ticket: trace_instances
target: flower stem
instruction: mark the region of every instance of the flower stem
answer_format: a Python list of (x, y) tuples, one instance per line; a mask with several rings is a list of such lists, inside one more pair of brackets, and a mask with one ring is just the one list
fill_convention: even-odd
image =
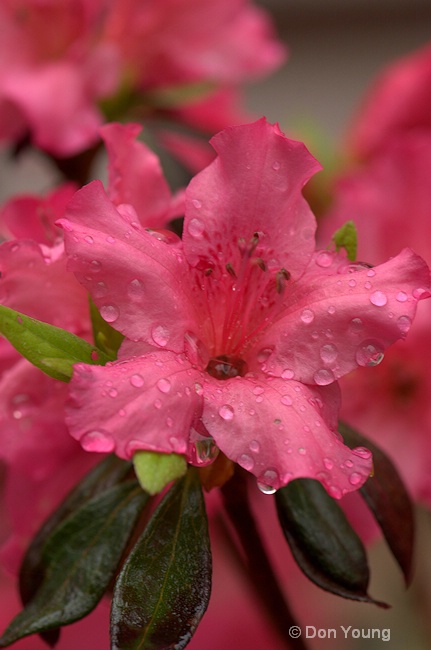
[(232, 524), (237, 534), (246, 558), (246, 574), (253, 587), (255, 592), (284, 642), (287, 648), (297, 650), (305, 650), (306, 646), (301, 638), (291, 638), (290, 629), (297, 624), (289, 607), (269, 560), (254, 519), (248, 499), (246, 478), (237, 469), (233, 477), (223, 486), (222, 491), (225, 509)]

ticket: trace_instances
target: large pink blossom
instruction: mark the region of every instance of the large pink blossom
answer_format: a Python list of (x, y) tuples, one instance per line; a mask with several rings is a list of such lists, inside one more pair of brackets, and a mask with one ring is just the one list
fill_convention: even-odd
[[(417, 300), (426, 295), (430, 275), (424, 262), (408, 249), (376, 270), (348, 264), (344, 256), (314, 250), (315, 219), (301, 194), (302, 187), (319, 166), (301, 143), (291, 141), (263, 119), (253, 124), (225, 130), (211, 141), (219, 157), (192, 180), (187, 190), (183, 240), (161, 237), (142, 228), (133, 206), (114, 206), (97, 180), (79, 191), (68, 207), (67, 218), (62, 220), (70, 268), (91, 293), (104, 318), (126, 336), (117, 361), (104, 367), (77, 364), (72, 378), (67, 420), (72, 434), (89, 451), (114, 451), (125, 459), (141, 448), (183, 454), (196, 464), (210, 460), (216, 448), (254, 474), (265, 489), (275, 489), (300, 476), (318, 478), (335, 498), (360, 487), (371, 471), (371, 455), (364, 449), (349, 450), (336, 433), (339, 402), (338, 379), (359, 365), (374, 364), (387, 346), (405, 335), (406, 325), (414, 316)], [(396, 298), (402, 292), (406, 301)]]
[[(110, 100), (110, 114), (124, 104), (125, 97), (144, 92), (148, 110), (152, 111), (158, 100), (150, 93), (167, 87), (205, 82), (213, 90), (231, 87), (272, 70), (281, 63), (285, 55), (283, 46), (276, 40), (266, 14), (245, 0), (225, 0), (215, 3), (211, 0), (158, 0), (43, 0), (5, 0), (0, 7), (0, 138), (15, 141), (29, 134), (35, 145), (57, 156), (70, 156), (94, 145), (98, 140), (98, 129), (104, 120), (100, 106), (102, 100)], [(182, 102), (179, 95), (167, 108), (176, 109), (178, 104), (193, 104), (192, 100)], [(206, 121), (205, 110), (198, 111), (198, 120)], [(228, 112), (219, 115), (221, 120), (226, 119)]]
[[(47, 376), (20, 356), (4, 338), (0, 340), (0, 457), (7, 467), (4, 496), (10, 536), (1, 550), (1, 559), (10, 568), (15, 568), (31, 536), (44, 519), (98, 458), (85, 452), (68, 434), (64, 420), (64, 405), (67, 393), (66, 385)], [(0, 231), (7, 240), (0, 247), (0, 302), (27, 315), (63, 328), (88, 340), (92, 338), (87, 293), (66, 268), (62, 230), (53, 223), (63, 215), (66, 205), (76, 188), (67, 183), (44, 196), (26, 195), (11, 198), (0, 211)], [(132, 200), (136, 206), (147, 208), (142, 214), (142, 226), (160, 228), (182, 208), (183, 196), (173, 197), (161, 172), (158, 159), (146, 146), (136, 140), (140, 127), (136, 125), (104, 125), (102, 135), (107, 147), (109, 175), (108, 192), (115, 205)], [(28, 510), (29, 496), (35, 501), (30, 515)], [(157, 236), (167, 236), (157, 230)]]

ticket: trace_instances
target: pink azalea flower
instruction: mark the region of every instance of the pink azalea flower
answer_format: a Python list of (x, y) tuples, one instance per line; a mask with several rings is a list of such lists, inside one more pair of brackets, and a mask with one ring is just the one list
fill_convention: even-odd
[[(104, 367), (76, 365), (71, 384), (67, 418), (71, 433), (88, 451), (113, 451), (127, 459), (138, 449), (185, 454), (190, 462), (203, 466), (218, 450), (255, 475), (264, 491), (273, 491), (296, 477), (317, 477), (336, 498), (361, 486), (371, 471), (370, 453), (363, 449), (348, 450), (336, 432), (339, 404), (338, 379), (360, 365), (373, 364), (387, 346), (405, 335), (405, 323), (414, 317), (417, 300), (427, 294), (430, 273), (422, 260), (408, 249), (376, 270), (348, 264), (344, 256), (314, 250), (315, 219), (301, 194), (302, 187), (319, 166), (301, 143), (291, 141), (263, 119), (253, 124), (227, 129), (211, 140), (219, 157), (192, 180), (187, 190), (183, 240), (159, 237), (141, 227), (133, 206), (114, 206), (97, 180), (79, 191), (69, 206), (67, 219), (62, 219), (70, 269), (91, 293), (103, 317), (126, 336), (117, 361)], [(406, 294), (407, 301), (396, 300), (400, 291)]]
[[(59, 157), (71, 156), (96, 144), (98, 140), (98, 130), (104, 119), (100, 106), (101, 100), (112, 100), (113, 106), (128, 93), (150, 93), (161, 88), (206, 82), (214, 90), (233, 86), (277, 68), (285, 58), (285, 49), (275, 38), (266, 14), (245, 0), (214, 2), (210, 0), (161, 0), (63, 0), (59, 3), (55, 0), (8, 0), (0, 5), (0, 139), (16, 141), (30, 134), (33, 144)], [(154, 111), (154, 96), (149, 103), (149, 109)], [(201, 120), (205, 124), (205, 112), (201, 111)], [(181, 96), (170, 108), (176, 109)]]

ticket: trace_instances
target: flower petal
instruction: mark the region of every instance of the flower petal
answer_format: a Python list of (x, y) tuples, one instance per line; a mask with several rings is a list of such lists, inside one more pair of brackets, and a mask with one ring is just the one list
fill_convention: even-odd
[(250, 376), (221, 382), (216, 380), (208, 381), (205, 385), (205, 401), (202, 419), (207, 429), (223, 452), (230, 458), (255, 475), (264, 490), (266, 486), (277, 489), (295, 478), (306, 477), (320, 480), (332, 497), (341, 498), (342, 494), (358, 489), (370, 474), (372, 465), (371, 453), (364, 449), (352, 450), (345, 446), (332, 427), (335, 423), (339, 402), (339, 392), (337, 384), (321, 389), (302, 385), (297, 382), (265, 378), (261, 381)]
[(132, 340), (140, 340), (178, 351), (183, 349), (185, 331), (194, 329), (198, 320), (189, 296), (190, 289), (187, 279), (188, 268), (181, 253), (181, 242), (170, 244), (155, 238), (141, 226), (131, 206), (124, 206), (121, 214), (108, 198), (100, 182), (94, 181), (75, 194), (67, 212), (68, 219), (62, 219), (57, 223), (64, 228), (66, 250), (69, 257), (68, 267), (91, 294), (104, 319)]
[(143, 143), (135, 140), (142, 129), (139, 124), (126, 124), (112, 123), (101, 127), (100, 132), (108, 151), (109, 161), (109, 195), (113, 203), (117, 205), (125, 203), (133, 205), (138, 215), (143, 220), (143, 227), (164, 228), (168, 220), (175, 216), (172, 212), (172, 197), (168, 184), (163, 175), (158, 157)]
[(382, 360), (385, 349), (397, 340), (405, 337), (415, 314), (418, 300), (429, 295), (429, 271), (424, 261), (409, 249), (404, 249), (399, 255), (386, 263), (371, 269), (359, 265), (342, 263), (339, 273), (331, 275), (309, 268), (299, 282), (290, 286), (289, 303), (281, 318), (270, 327), (260, 343), (261, 351), (247, 364), (250, 370), (259, 369), (265, 373), (310, 384), (327, 385), (359, 366), (376, 365)]
[(241, 252), (237, 240), (243, 240), (246, 244), (253, 239), (256, 232), (260, 235), (256, 249), (256, 256), (261, 257), (272, 268), (286, 268), (293, 277), (298, 277), (308, 262), (314, 247), (315, 219), (301, 193), (304, 184), (320, 167), (302, 143), (289, 140), (282, 134), (277, 125), (269, 125), (264, 118), (252, 124), (226, 129), (210, 140), (219, 155), (211, 164), (191, 181), (186, 192), (186, 213), (183, 236), (185, 252), (190, 264), (225, 269), (226, 263), (239, 270), (241, 262)]
[(71, 433), (87, 451), (104, 452), (115, 452), (118, 456), (129, 459), (137, 449), (171, 453), (187, 453), (190, 427), (202, 410), (202, 398), (197, 394), (195, 384), (202, 381), (200, 373), (192, 368), (184, 356), (165, 351), (156, 350), (139, 357), (102, 366), (88, 366), (84, 364), (76, 364), (70, 386), (70, 398), (67, 407), (66, 420)]

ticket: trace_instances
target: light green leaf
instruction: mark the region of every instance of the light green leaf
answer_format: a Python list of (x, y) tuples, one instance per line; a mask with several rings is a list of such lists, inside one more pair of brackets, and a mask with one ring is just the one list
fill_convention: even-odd
[(65, 330), (37, 320), (4, 306), (0, 305), (0, 332), (17, 350), (25, 358), (48, 375), (62, 381), (68, 382), (72, 375), (74, 364), (80, 362), (95, 365), (103, 365), (114, 358), (77, 336)]
[(167, 484), (176, 479), (181, 477), (186, 473), (187, 465), (185, 458), (182, 456), (174, 453), (170, 454), (147, 451), (137, 451), (133, 457), (133, 463), (137, 477), (143, 489), (150, 494), (154, 495), (160, 492)]
[(337, 253), (341, 248), (345, 248), (349, 261), (355, 261), (357, 252), (357, 230), (354, 221), (347, 221), (342, 227), (335, 232), (332, 238), (335, 244)]

